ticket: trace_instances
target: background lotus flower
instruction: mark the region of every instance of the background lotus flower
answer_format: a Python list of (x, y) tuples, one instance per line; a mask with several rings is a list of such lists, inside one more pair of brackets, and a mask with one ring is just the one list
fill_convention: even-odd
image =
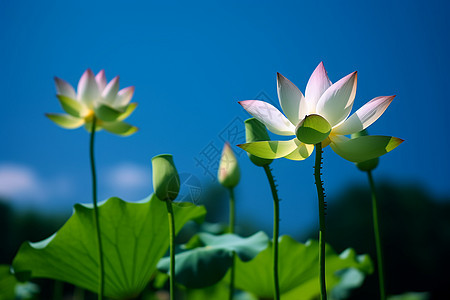
[(133, 86), (119, 90), (119, 77), (117, 76), (107, 83), (104, 70), (102, 70), (96, 75), (88, 68), (79, 80), (77, 91), (67, 82), (55, 76), (55, 81), (57, 92), (57, 96), (63, 109), (68, 114), (46, 114), (51, 120), (61, 127), (69, 129), (74, 129), (84, 125), (87, 130), (91, 131), (93, 117), (96, 116), (96, 130), (104, 129), (112, 133), (124, 136), (131, 135), (137, 131), (137, 127), (131, 125), (122, 121), (126, 118), (133, 112), (138, 103), (130, 103), (134, 90)]
[(382, 115), (395, 96), (387, 96), (377, 97), (371, 100), (349, 117), (353, 104), (356, 92), (357, 78), (357, 72), (352, 73), (332, 84), (328, 77), (322, 61), (316, 68), (308, 81), (304, 96), (298, 88), (281, 74), (277, 73), (278, 96), (284, 115), (276, 108), (270, 104), (259, 100), (248, 100), (239, 102), (250, 114), (260, 121), (273, 133), (286, 136), (297, 135), (297, 137), (287, 141), (262, 141), (238, 145), (249, 153), (263, 158), (272, 159), (283, 157), (293, 160), (303, 160), (310, 156), (314, 148), (313, 143), (304, 140), (300, 141), (298, 133), (300, 128), (306, 123), (315, 125), (317, 122), (304, 122), (309, 118), (320, 119), (320, 127), (325, 128), (328, 123), (331, 130), (322, 132), (321, 137), (317, 142), (321, 141), (325, 148), (328, 144), (339, 155), (345, 159), (354, 162), (360, 162), (378, 157), (390, 151), (399, 145), (404, 140), (388, 136), (363, 136), (351, 139), (345, 136), (360, 131), (368, 127)]

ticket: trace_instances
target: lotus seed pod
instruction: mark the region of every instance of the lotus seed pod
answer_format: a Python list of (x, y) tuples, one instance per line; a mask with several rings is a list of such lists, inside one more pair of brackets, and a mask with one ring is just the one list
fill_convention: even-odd
[(218, 179), (221, 184), (225, 187), (229, 188), (233, 188), (239, 183), (240, 177), (240, 172), (238, 163), (233, 151), (228, 143), (225, 143), (220, 161), (218, 173)]
[(180, 188), (180, 181), (178, 173), (174, 164), (172, 155), (168, 154), (162, 154), (152, 158), (153, 178), (153, 184), (154, 192), (159, 199), (163, 201), (173, 201), (177, 196), (179, 192)]
[[(254, 118), (250, 118), (245, 121), (246, 137), (246, 142), (248, 143), (260, 141), (269, 141), (270, 138), (266, 129), (263, 123)], [(251, 154), (247, 152), (250, 159), (256, 166), (263, 166), (268, 165), (272, 163), (273, 159), (265, 159)]]
[(306, 144), (316, 144), (321, 142), (325, 140), (329, 135), (331, 131), (331, 126), (327, 120), (321, 116), (316, 114), (312, 114), (307, 116), (297, 125), (296, 130), (296, 135), (298, 139), (302, 142)]

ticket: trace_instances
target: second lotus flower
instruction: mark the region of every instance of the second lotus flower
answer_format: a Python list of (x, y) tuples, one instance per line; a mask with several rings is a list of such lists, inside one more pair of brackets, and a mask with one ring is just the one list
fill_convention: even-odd
[(108, 83), (105, 76), (105, 72), (102, 70), (96, 75), (89, 69), (84, 72), (78, 83), (77, 91), (67, 82), (62, 79), (55, 77), (57, 96), (63, 109), (67, 114), (46, 114), (50, 119), (58, 125), (64, 128), (70, 129), (74, 129), (84, 125), (87, 130), (91, 130), (93, 117), (97, 118), (96, 125), (96, 130), (104, 129), (112, 133), (125, 136), (132, 134), (137, 131), (136, 127), (122, 121), (126, 118), (133, 112), (138, 103), (130, 103), (132, 97), (134, 93), (134, 87), (129, 87), (119, 90), (119, 77), (117, 76)]
[(303, 160), (310, 156), (314, 149), (314, 144), (322, 142), (323, 147), (330, 145), (335, 152), (345, 159), (354, 162), (360, 162), (378, 157), (390, 151), (399, 145), (404, 140), (388, 136), (366, 136), (350, 139), (346, 136), (360, 131), (368, 127), (380, 117), (392, 101), (395, 96), (383, 96), (372, 99), (349, 117), (356, 94), (357, 72), (350, 73), (332, 85), (321, 62), (311, 76), (307, 84), (304, 96), (298, 88), (281, 74), (277, 73), (278, 95), (281, 107), (285, 115), (269, 103), (257, 100), (248, 100), (239, 102), (249, 113), (265, 125), (272, 132), (279, 135), (289, 136), (294, 135), (293, 139), (285, 141), (261, 141), (238, 145), (251, 154), (267, 159), (284, 158), (295, 160)]

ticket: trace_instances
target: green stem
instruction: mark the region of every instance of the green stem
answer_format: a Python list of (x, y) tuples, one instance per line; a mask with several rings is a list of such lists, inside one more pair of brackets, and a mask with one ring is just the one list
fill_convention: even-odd
[(315, 183), (317, 189), (319, 210), (319, 229), (319, 261), (320, 269), (319, 267), (320, 290), (320, 295), (322, 300), (327, 300), (327, 294), (325, 276), (325, 242), (326, 238), (325, 225), (325, 197), (324, 192), (323, 183), (321, 179), (322, 157), (322, 144), (320, 143), (315, 144), (316, 150), (316, 154), (314, 171)]
[(99, 266), (99, 276), (98, 299), (103, 300), (104, 288), (104, 265), (102, 244), (99, 218), (99, 214), (97, 202), (97, 184), (95, 163), (94, 156), (94, 143), (96, 127), (96, 118), (94, 115), (92, 122), (91, 134), (90, 139), (90, 158), (92, 177), (93, 196), (94, 216), (95, 225), (98, 244)]
[[(229, 233), (234, 233), (235, 229), (235, 199), (234, 190), (235, 189), (231, 188), (229, 189), (230, 193), (230, 197), (229, 214)], [(229, 295), (229, 300), (232, 300), (234, 295), (234, 291), (235, 271), (235, 256), (236, 256), (235, 252), (233, 252), (232, 257), (232, 263), (230, 273)]]
[(372, 202), (373, 223), (374, 231), (376, 246), (377, 257), (378, 275), (379, 279), (380, 299), (384, 300), (386, 299), (385, 286), (384, 277), (382, 248), (381, 244), (380, 231), (378, 217), (378, 212), (376, 192), (374, 183), (371, 171), (367, 171), (369, 181), (371, 190)]
[(274, 299), (279, 300), (280, 298), (279, 282), (278, 271), (278, 247), (279, 225), (279, 199), (274, 179), (269, 165), (264, 165), (264, 169), (270, 185), (274, 203), (274, 209), (273, 232), (273, 269), (274, 291)]
[(167, 206), (168, 216), (169, 229), (170, 257), (170, 300), (174, 300), (175, 297), (174, 292), (175, 284), (174, 286), (175, 278), (175, 241), (174, 243), (175, 235), (175, 224), (173, 211), (172, 202), (168, 199), (165, 201)]
[(234, 189), (232, 188), (229, 189), (230, 195), (229, 216), (229, 233), (234, 233), (235, 227), (235, 202)]

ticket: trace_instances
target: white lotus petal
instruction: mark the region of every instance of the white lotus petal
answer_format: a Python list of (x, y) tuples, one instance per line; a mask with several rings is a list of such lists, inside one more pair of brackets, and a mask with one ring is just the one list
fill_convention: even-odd
[(282, 109), (284, 113), (291, 122), (291, 123), (295, 125), (299, 123), (304, 117), (308, 113), (305, 99), (303, 95), (299, 89), (289, 80), (279, 73), (277, 73), (277, 90), (280, 104)]
[(75, 90), (74, 89), (69, 83), (64, 80), (57, 77), (54, 77), (54, 79), (56, 86), (57, 93), (58, 95), (62, 95), (69, 98), (76, 100), (77, 99)]
[(107, 83), (104, 70), (101, 70), (96, 76), (95, 78), (98, 86), (99, 88), (100, 94), (103, 91)]
[(93, 72), (89, 69), (87, 69), (82, 76), (78, 84), (78, 89), (77, 87), (78, 95), (78, 100), (84, 103), (89, 107), (93, 107), (94, 104), (98, 99), (100, 95), (99, 88), (95, 79)]
[(309, 79), (305, 91), (305, 98), (307, 99), (307, 103), (309, 108), (309, 113), (316, 113), (316, 107), (318, 102), (320, 98), (323, 94), (332, 84), (330, 80), (324, 67), (323, 62), (322, 61), (316, 68)]
[(133, 96), (135, 88), (136, 87), (132, 86), (123, 89), (118, 92), (115, 101), (115, 107), (122, 107), (128, 104), (131, 100)]
[(358, 132), (366, 128), (376, 121), (384, 112), (393, 100), (395, 96), (381, 96), (373, 99), (367, 103), (359, 109), (352, 115), (340, 125), (333, 129), (334, 134), (342, 135), (346, 135)]
[(316, 112), (324, 117), (333, 127), (347, 118), (351, 111), (356, 93), (357, 79), (357, 72), (353, 72), (338, 81), (329, 87), (320, 98), (317, 104)]
[(113, 105), (118, 93), (119, 89), (119, 76), (117, 76), (114, 78), (107, 84), (102, 93), (102, 97), (104, 100), (104, 102), (110, 105)]
[(270, 104), (262, 101), (256, 100), (247, 100), (245, 101), (241, 101), (239, 102), (247, 112), (248, 112), (254, 117), (261, 122), (272, 132), (276, 134), (283, 135), (295, 135), (295, 126), (276, 108)]

